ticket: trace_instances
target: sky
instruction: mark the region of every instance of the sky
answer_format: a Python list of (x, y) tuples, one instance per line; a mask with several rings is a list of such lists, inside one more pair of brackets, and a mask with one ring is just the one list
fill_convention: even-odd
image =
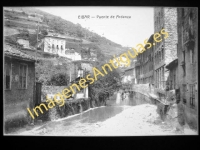
[[(134, 47), (138, 44), (144, 42), (144, 40), (149, 38), (154, 31), (153, 16), (153, 7), (112, 7), (108, 6), (100, 7), (89, 7), (77, 6), (75, 7), (69, 6), (65, 7), (38, 7), (36, 8), (54, 15), (59, 16), (63, 19), (70, 21), (76, 24), (79, 23), (83, 27), (89, 29), (89, 30), (107, 38), (112, 41), (122, 45), (123, 46)], [(81, 19), (81, 15), (86, 15), (91, 18), (87, 18)], [(132, 18), (120, 18), (116, 16), (127, 16)], [(108, 16), (108, 18), (104, 17), (103, 19), (97, 16)], [(114, 18), (110, 18), (110, 16), (114, 16)]]

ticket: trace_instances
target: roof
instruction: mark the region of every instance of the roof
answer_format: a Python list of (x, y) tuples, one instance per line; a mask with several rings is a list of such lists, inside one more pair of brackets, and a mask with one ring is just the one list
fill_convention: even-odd
[(61, 39), (65, 39), (67, 38), (54, 34), (55, 35), (51, 34), (49, 34), (44, 37), (57, 38)]
[(16, 48), (6, 44), (5, 46), (4, 44), (4, 52), (5, 56), (10, 56), (19, 58), (24, 59), (31, 61), (35, 61), (35, 59), (33, 57), (26, 54), (22, 52)]
[(123, 71), (127, 71), (135, 68), (136, 67), (131, 67), (126, 69)]
[(167, 65), (166, 66), (167, 70), (168, 69), (175, 67), (175, 65), (178, 65), (178, 58), (177, 58), (171, 62)]
[[(148, 43), (152, 43), (153, 41), (153, 35), (155, 34), (152, 34), (149, 38), (147, 42)], [(147, 45), (147, 43), (145, 46), (146, 49)]]

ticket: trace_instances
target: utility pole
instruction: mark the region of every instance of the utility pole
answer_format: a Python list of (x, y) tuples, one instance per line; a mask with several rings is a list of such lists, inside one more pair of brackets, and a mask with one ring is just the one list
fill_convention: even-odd
[[(39, 26), (37, 22), (37, 40), (36, 38), (37, 42), (36, 40), (36, 46), (38, 43), (38, 38)], [(35, 52), (35, 58), (37, 63), (37, 46)]]
[(71, 67), (69, 67), (70, 73), (70, 83), (71, 81)]

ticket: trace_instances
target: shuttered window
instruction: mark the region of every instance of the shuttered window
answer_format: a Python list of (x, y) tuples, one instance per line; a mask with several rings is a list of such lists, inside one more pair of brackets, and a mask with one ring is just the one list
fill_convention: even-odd
[(20, 64), (19, 73), (19, 88), (24, 89), (28, 88), (27, 87), (27, 77), (28, 69), (27, 65), (23, 64)]
[(5, 63), (5, 87), (7, 90), (11, 89), (11, 64)]

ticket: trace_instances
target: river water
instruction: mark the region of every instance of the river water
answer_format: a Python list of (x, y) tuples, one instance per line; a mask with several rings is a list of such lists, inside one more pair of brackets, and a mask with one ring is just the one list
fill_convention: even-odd
[(85, 128), (89, 123), (89, 125), (93, 124), (93, 125), (100, 122), (104, 122), (104, 121), (113, 117), (120, 113), (124, 110), (131, 107), (132, 106), (127, 105), (129, 101), (127, 96), (124, 100), (120, 100), (120, 104), (117, 104), (116, 102), (116, 98), (110, 100), (108, 103), (109, 106), (104, 106), (93, 108), (91, 108), (81, 113), (70, 116), (53, 121), (49, 121), (42, 125), (36, 127), (30, 131), (27, 131), (27, 134), (31, 134), (31, 133), (35, 134), (39, 133), (41, 134), (45, 134), (46, 130), (51, 133), (56, 132), (57, 129), (59, 129), (59, 131), (63, 129), (63, 131), (67, 129), (68, 130), (73, 130), (75, 127), (82, 128), (80, 127)]
[(65, 118), (57, 119), (59, 120), (49, 122), (42, 126), (36, 129), (35, 131), (41, 131), (48, 128), (48, 130), (50, 130), (52, 131), (59, 127), (60, 129), (63, 128), (69, 128), (73, 127), (77, 124), (82, 125), (80, 126), (84, 126), (87, 124), (92, 124), (105, 121), (106, 120), (113, 117), (118, 114), (122, 112), (124, 110), (130, 107), (131, 106), (101, 106), (103, 107), (92, 108), (80, 114), (78, 114)]
[[(132, 134), (131, 135), (141, 134), (142, 132), (146, 132), (143, 134), (153, 134), (158, 131), (158, 135), (160, 134), (175, 134), (170, 131), (169, 133), (166, 129), (163, 130), (159, 129), (156, 125), (148, 123), (148, 120), (151, 120), (151, 117), (155, 118), (153, 114), (156, 114), (156, 106), (152, 106), (148, 104), (143, 106), (142, 105), (138, 106), (131, 106), (129, 101), (128, 96), (126, 98), (117, 102), (117, 99), (114, 99), (107, 102), (108, 106), (103, 106), (89, 109), (79, 114), (74, 115), (59, 119), (54, 121), (50, 121), (45, 124), (35, 127), (29, 131), (25, 131), (15, 134), (26, 135), (42, 135), (49, 136), (47, 135), (54, 136), (79, 136), (96, 135), (103, 134), (103, 135), (110, 134), (108, 135), (117, 134), (121, 135), (121, 131), (125, 130), (123, 133), (126, 135)], [(107, 126), (101, 126), (106, 123), (107, 123)], [(133, 129), (133, 133), (129, 132)], [(111, 133), (113, 129), (113, 133)]]

